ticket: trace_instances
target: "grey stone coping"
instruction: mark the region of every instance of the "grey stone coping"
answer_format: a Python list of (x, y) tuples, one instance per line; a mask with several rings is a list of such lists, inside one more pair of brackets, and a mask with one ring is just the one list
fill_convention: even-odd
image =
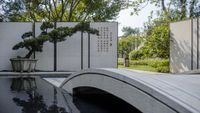
[(28, 77), (33, 76), (48, 77), (67, 77), (73, 73), (74, 72), (29, 72), (31, 73), (23, 72), (24, 73), (18, 72), (0, 72), (0, 77)]

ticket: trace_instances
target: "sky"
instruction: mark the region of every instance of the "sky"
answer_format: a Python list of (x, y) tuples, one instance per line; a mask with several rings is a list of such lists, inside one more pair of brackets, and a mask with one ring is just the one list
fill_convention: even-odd
[(120, 30), (124, 27), (127, 26), (129, 26), (133, 28), (137, 27), (142, 28), (143, 28), (144, 22), (147, 22), (148, 20), (148, 15), (149, 17), (152, 10), (157, 10), (157, 8), (156, 7), (152, 5), (150, 5), (146, 6), (142, 11), (140, 11), (138, 15), (132, 15), (131, 17), (130, 13), (134, 10), (131, 7), (127, 9), (120, 11), (120, 13), (117, 19), (115, 20), (119, 23), (118, 26), (118, 36), (122, 36), (123, 34), (124, 33)]

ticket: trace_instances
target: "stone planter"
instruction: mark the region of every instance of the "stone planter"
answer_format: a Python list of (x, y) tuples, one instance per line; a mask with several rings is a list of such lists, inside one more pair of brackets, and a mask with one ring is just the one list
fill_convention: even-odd
[(36, 64), (37, 60), (35, 59), (20, 58), (14, 58), (10, 59), (12, 66), (14, 72), (31, 72), (35, 71)]

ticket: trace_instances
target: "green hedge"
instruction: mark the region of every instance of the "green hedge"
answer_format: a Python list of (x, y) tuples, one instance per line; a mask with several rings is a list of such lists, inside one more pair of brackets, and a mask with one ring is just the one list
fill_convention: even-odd
[(170, 71), (169, 66), (160, 66), (162, 67), (158, 67), (156, 68), (157, 72), (165, 73), (169, 73)]
[(124, 65), (123, 58), (118, 58), (118, 65)]
[[(156, 69), (158, 71), (156, 72), (168, 73), (170, 71), (169, 66), (169, 60), (167, 59), (146, 59), (144, 60), (130, 60), (130, 65), (143, 65), (150, 66)], [(118, 60), (118, 65), (123, 65), (123, 59), (121, 58), (119, 59)]]
[(137, 60), (142, 59), (143, 55), (144, 55), (142, 51), (140, 50), (134, 50), (130, 52), (129, 55), (129, 59), (133, 60)]
[(148, 65), (153, 67), (156, 68), (164, 66), (169, 66), (169, 60), (149, 60)]
[(130, 65), (148, 65), (148, 62), (150, 61), (146, 60), (131, 60), (130, 63)]

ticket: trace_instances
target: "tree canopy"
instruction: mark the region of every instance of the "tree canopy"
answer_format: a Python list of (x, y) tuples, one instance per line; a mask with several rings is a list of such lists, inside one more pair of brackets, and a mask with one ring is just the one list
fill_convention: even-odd
[(200, 11), (200, 1), (198, 0), (135, 0), (129, 5), (133, 7), (134, 13), (138, 14), (139, 10), (140, 11), (148, 5), (150, 4), (155, 5), (155, 6), (160, 8), (162, 10), (157, 11), (158, 14), (166, 15), (168, 19), (172, 20), (176, 19), (178, 20), (182, 20), (188, 18), (197, 17), (199, 15)]
[(140, 33), (140, 29), (138, 28), (124, 27), (122, 28), (122, 32), (124, 32), (123, 36), (135, 35), (139, 35)]
[(119, 13), (119, 12), (123, 7), (124, 2), (120, 0), (20, 0), (16, 1), (10, 0), (1, 0), (2, 13), (4, 14), (4, 20), (11, 21), (41, 21), (45, 19), (47, 21), (99, 21), (106, 21), (114, 19)]

